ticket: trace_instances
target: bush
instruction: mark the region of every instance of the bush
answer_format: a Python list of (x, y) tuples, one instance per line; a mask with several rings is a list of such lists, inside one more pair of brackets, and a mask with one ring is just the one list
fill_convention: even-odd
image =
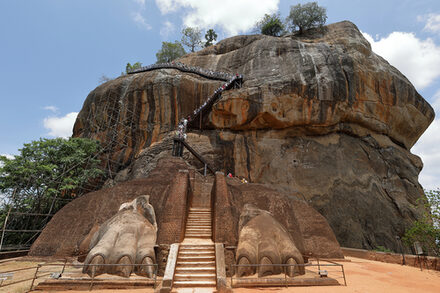
[(415, 242), (419, 242), (422, 245), (424, 252), (438, 256), (440, 256), (440, 190), (432, 190), (428, 191), (425, 191), (425, 198), (418, 201), (418, 205), (423, 207), (426, 211), (422, 218), (414, 222), (410, 228), (406, 230), (405, 234), (402, 238), (405, 244), (411, 247)]
[(265, 15), (261, 20), (256, 23), (256, 27), (261, 34), (273, 36), (279, 36), (284, 30), (284, 25), (281, 19), (279, 14), (275, 14), (269, 15), (270, 14), (265, 14)]
[(182, 45), (182, 44), (177, 41), (173, 42), (175, 43), (167, 42), (162, 42), (162, 46), (160, 50), (156, 54), (157, 62), (155, 63), (165, 63), (170, 62), (186, 54), (186, 53)]

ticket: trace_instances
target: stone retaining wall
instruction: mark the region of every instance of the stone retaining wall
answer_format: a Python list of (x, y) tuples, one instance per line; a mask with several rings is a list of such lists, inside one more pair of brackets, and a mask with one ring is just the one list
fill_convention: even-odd
[(436, 270), (440, 271), (440, 258), (436, 257), (428, 256), (421, 256), (404, 254), (404, 257), (400, 254), (367, 250), (351, 248), (341, 247), (344, 256), (354, 257), (382, 262), (389, 263), (405, 265), (417, 267), (424, 269)]

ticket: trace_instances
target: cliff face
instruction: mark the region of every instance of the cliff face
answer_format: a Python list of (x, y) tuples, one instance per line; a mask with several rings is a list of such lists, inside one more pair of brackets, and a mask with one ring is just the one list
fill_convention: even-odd
[[(224, 92), (208, 117), (202, 117), (203, 132), (189, 136), (188, 142), (209, 159), (214, 168), (248, 178), (251, 182), (264, 183), (284, 192), (297, 192), (327, 218), (342, 246), (373, 248), (378, 245), (397, 248), (395, 236), (402, 234), (411, 221), (421, 214), (412, 206), (423, 192), (417, 178), (422, 166), (420, 159), (410, 153), (410, 149), (434, 118), (434, 111), (404, 76), (382, 58), (373, 53), (369, 44), (351, 22), (342, 22), (327, 26), (324, 31), (313, 31), (304, 36), (273, 37), (258, 35), (233, 37), (198, 52), (184, 56), (179, 61), (189, 65), (216, 71), (244, 74), (243, 88)], [(166, 133), (174, 129), (179, 119), (189, 114), (207, 98), (222, 82), (171, 69), (163, 69), (121, 77), (100, 86), (88, 96), (75, 124), (74, 135), (100, 139), (105, 145), (112, 163), (127, 165), (131, 163), (131, 176), (124, 172), (126, 178), (143, 173), (135, 170), (141, 164), (135, 160), (143, 149), (162, 140)], [(146, 160), (147, 156), (139, 156), (138, 161)]]

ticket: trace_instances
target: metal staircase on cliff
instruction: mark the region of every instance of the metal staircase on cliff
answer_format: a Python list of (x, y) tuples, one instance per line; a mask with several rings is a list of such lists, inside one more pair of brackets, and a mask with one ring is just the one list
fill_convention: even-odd
[(196, 180), (194, 187), (194, 191), (192, 203), (188, 213), (184, 239), (180, 246), (176, 266), (173, 285), (174, 288), (191, 287), (210, 287), (214, 288), (216, 285), (216, 271), (215, 248), (214, 244), (211, 239), (212, 237), (212, 229), (211, 198), (212, 180), (206, 178), (201, 180)]
[(235, 88), (241, 88), (243, 81), (243, 75), (239, 74), (233, 74), (222, 72), (218, 72), (194, 66), (189, 66), (183, 63), (177, 62), (170, 62), (168, 63), (162, 63), (145, 66), (129, 71), (128, 74), (132, 74), (162, 69), (175, 69), (184, 72), (193, 73), (206, 78), (216, 80), (227, 81), (223, 85), (216, 89), (212, 95), (199, 107), (189, 114), (186, 118), (189, 122), (189, 126), (196, 128), (198, 122), (201, 129), (202, 116), (207, 114), (215, 102), (220, 99), (223, 91)]

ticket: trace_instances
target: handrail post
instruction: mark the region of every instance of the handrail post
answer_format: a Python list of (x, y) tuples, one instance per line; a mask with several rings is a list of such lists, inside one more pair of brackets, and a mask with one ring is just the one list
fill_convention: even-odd
[(204, 175), (206, 178), (207, 174), (207, 165), (205, 162), (204, 167)]
[(233, 277), (234, 273), (233, 268), (233, 264), (230, 264), (230, 268), (231, 280), (231, 288), (233, 288)]
[(346, 277), (345, 278), (345, 273), (343, 265), (341, 265), (343, 275), (344, 279), (344, 286), (347, 286)]
[(61, 276), (63, 274), (67, 263), (67, 257), (64, 262), (63, 269), (62, 267)]
[(154, 264), (154, 270), (155, 268), (154, 273), (154, 282), (153, 289), (157, 288), (156, 287), (157, 277), (158, 269), (158, 265), (156, 264)]
[[(9, 209), (6, 217), (4, 223), (2, 231), (2, 234), (0, 242), (0, 251), (1, 251), (3, 243), (5, 233), (6, 229), (6, 227), (8, 220), (12, 207), (12, 204)], [(15, 191), (14, 192), (15, 194)]]
[(35, 272), (34, 277), (31, 284), (29, 292), (30, 291), (32, 291), (35, 279), (37, 278), (37, 275), (40, 265), (38, 265)]
[(92, 274), (92, 279), (90, 284), (89, 291), (91, 291), (93, 286), (94, 279), (96, 271), (96, 267), (94, 263), (93, 265)]

